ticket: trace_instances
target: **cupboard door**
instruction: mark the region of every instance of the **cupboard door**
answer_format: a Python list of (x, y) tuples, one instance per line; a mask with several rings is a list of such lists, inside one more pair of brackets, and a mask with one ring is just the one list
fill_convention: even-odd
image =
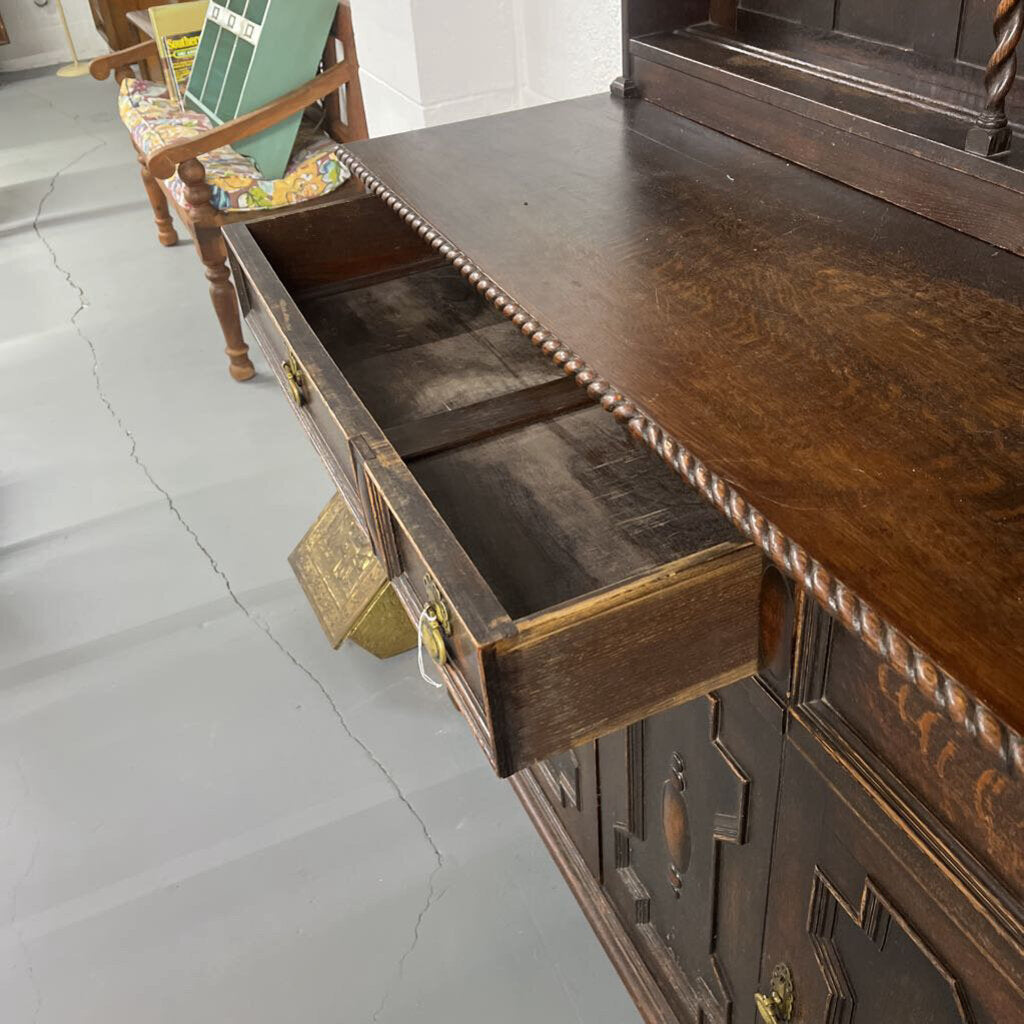
[(596, 743), (592, 742), (556, 755), (538, 763), (530, 769), (546, 796), (550, 804), (595, 878), (600, 879), (601, 872), (599, 838), (599, 823)]
[(887, 1021), (929, 1024), (993, 1024), (1024, 1019), (1024, 961), (1020, 930), (1004, 927), (981, 909), (968, 885), (943, 868), (892, 809), (884, 807), (856, 777), (837, 749), (826, 749), (804, 723), (794, 717), (786, 749), (761, 972), (761, 992), (769, 992), (771, 974), (779, 963), (789, 967), (794, 989), (793, 1021), (805, 1024), (874, 1024)]
[(604, 886), (630, 936), (681, 1019), (720, 1024), (748, 1020), (760, 952), (781, 752), (784, 711), (779, 699), (757, 680), (749, 679), (647, 719), (598, 742), (601, 783)]

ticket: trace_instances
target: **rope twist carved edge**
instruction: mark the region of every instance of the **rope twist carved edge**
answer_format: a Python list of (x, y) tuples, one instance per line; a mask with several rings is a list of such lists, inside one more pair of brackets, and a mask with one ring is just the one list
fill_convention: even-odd
[(437, 252), (544, 353), (619, 422), (721, 512), (785, 574), (803, 587), (829, 612), (916, 687), (959, 728), (998, 759), (1005, 772), (1024, 778), (1024, 739), (888, 623), (746, 501), (733, 486), (717, 474), (590, 367), (508, 295), (501, 291), (468, 257), (346, 150), (340, 157), (368, 192), (375, 195)]

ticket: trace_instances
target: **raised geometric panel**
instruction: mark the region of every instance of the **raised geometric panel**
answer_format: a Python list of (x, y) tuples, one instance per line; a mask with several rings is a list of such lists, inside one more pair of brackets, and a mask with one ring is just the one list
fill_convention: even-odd
[[(651, 958), (668, 974), (677, 997), (698, 1021), (727, 1022), (732, 1001), (716, 955), (719, 845), (722, 841), (740, 844), (744, 841), (748, 780), (721, 738), (721, 697), (713, 693), (694, 703), (707, 715), (707, 745), (693, 750), (691, 755), (700, 768), (696, 774), (700, 790), (692, 816), (686, 801), (687, 780), (684, 757), (678, 750), (669, 757), (668, 776), (662, 783), (659, 839), (668, 868), (663, 876), (676, 899), (683, 897), (685, 877), (693, 860), (693, 844), (706, 844), (710, 851), (698, 850), (699, 875), (693, 878), (686, 915), (688, 937), (696, 954), (706, 956), (706, 968), (693, 976), (681, 971), (671, 948), (671, 932), (652, 914), (651, 892), (634, 865), (632, 843), (642, 844), (641, 837), (632, 833), (627, 822), (642, 822), (646, 790), (643, 769), (649, 759), (644, 746), (645, 730), (633, 728), (626, 736), (627, 795), (630, 800), (626, 820), (615, 825), (615, 868), (625, 895), (631, 904), (631, 921)], [(725, 794), (721, 805), (717, 798), (719, 793)]]
[[(778, 773), (782, 714), (764, 689), (751, 682), (700, 698), (600, 741), (603, 828), (607, 866), (604, 884), (639, 949), (683, 1019), (719, 1024), (734, 1021), (735, 989), (755, 984)], [(761, 823), (757, 847), (747, 850), (752, 809)], [(762, 777), (764, 784), (755, 801), (754, 779)]]
[(580, 795), (580, 764), (576, 751), (571, 749), (538, 763), (537, 768), (542, 780), (552, 792), (556, 794), (562, 808), (566, 810), (570, 808), (577, 811), (582, 811)]
[[(710, 742), (721, 758), (720, 765), (706, 765), (701, 783), (723, 794), (723, 801), (714, 811), (711, 835), (713, 845), (713, 870), (717, 882), (719, 843), (725, 842), (739, 845), (745, 842), (746, 820), (749, 780), (723, 742), (720, 732), (720, 699), (715, 695), (709, 695)], [(691, 837), (685, 795), (687, 785), (685, 764), (681, 754), (673, 752), (670, 773), (662, 787), (662, 833), (669, 859), (668, 876), (670, 885), (678, 899), (682, 891), (683, 881), (691, 859)], [(720, 779), (708, 778), (706, 772), (709, 767)]]
[(590, 743), (553, 756), (532, 766), (529, 770), (540, 786), (554, 812), (564, 827), (595, 878), (601, 877), (601, 859), (599, 829), (599, 810), (597, 794), (597, 761), (596, 744)]
[(855, 1018), (866, 1021), (884, 1021), (897, 1007), (900, 1020), (933, 1024), (973, 1024), (958, 982), (907, 923), (878, 892), (869, 878), (865, 882), (857, 908), (846, 901), (820, 869), (815, 870), (811, 893), (807, 928), (828, 992), (823, 1024), (854, 1024)]

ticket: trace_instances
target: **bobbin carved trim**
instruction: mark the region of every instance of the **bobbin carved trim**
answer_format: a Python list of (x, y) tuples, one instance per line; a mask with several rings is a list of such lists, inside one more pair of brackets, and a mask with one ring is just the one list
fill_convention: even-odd
[(380, 198), (427, 243), (461, 272), (462, 276), (556, 364), (608, 412), (732, 522), (741, 533), (759, 546), (782, 572), (802, 586), (849, 630), (920, 690), (950, 720), (997, 758), (1006, 772), (1024, 776), (1024, 738), (1004, 724), (988, 707), (974, 699), (967, 690), (838, 580), (827, 569), (756, 510), (729, 482), (722, 478), (580, 358), (484, 274), (468, 256), (399, 197), (353, 155), (342, 148), (341, 159), (368, 192)]

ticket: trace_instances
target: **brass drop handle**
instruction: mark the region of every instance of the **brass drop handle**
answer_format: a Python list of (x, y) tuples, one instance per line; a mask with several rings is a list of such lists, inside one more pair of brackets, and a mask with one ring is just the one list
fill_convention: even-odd
[(304, 380), (301, 368), (294, 353), (289, 353), (289, 358), (282, 363), (282, 369), (288, 382), (293, 403), (298, 407), (304, 406), (308, 402), (304, 389)]
[(791, 972), (785, 964), (779, 964), (774, 968), (770, 980), (770, 989), (769, 994), (755, 993), (755, 1003), (761, 1018), (767, 1024), (783, 1024), (792, 1020), (793, 1015), (794, 993)]
[(431, 658), (437, 665), (444, 665), (447, 661), (447, 652), (444, 640), (444, 635), (436, 611), (428, 601), (424, 607), (420, 620), (420, 632), (423, 646)]
[(447, 663), (447, 652), (444, 637), (450, 636), (452, 631), (450, 614), (437, 585), (428, 573), (424, 578), (424, 585), (429, 598), (424, 605), (420, 619), (420, 631), (423, 645), (436, 664), (443, 665)]

